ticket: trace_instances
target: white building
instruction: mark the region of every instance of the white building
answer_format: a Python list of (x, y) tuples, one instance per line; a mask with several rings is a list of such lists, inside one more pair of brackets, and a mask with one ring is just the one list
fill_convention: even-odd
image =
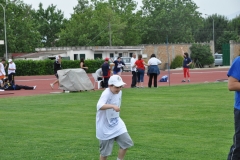
[(109, 58), (120, 57), (132, 57), (133, 52), (134, 53), (138, 55), (142, 53), (144, 58), (146, 55), (145, 56), (143, 53), (144, 48), (144, 46), (110, 46), (112, 47), (106, 46), (90, 46), (88, 47), (60, 47), (40, 48), (36, 48), (36, 53), (32, 53), (16, 57), (13, 59), (30, 59), (34, 60), (53, 59), (57, 55), (61, 55), (64, 59), (75, 60), (80, 60), (81, 58), (88, 59), (96, 59), (98, 58), (103, 59), (107, 57)]

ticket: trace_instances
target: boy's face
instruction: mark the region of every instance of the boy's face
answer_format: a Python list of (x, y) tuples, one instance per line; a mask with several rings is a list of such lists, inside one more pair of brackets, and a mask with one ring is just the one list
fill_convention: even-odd
[(122, 86), (118, 87), (114, 86), (115, 85), (110, 85), (109, 87), (112, 93), (114, 94), (118, 94), (122, 88)]

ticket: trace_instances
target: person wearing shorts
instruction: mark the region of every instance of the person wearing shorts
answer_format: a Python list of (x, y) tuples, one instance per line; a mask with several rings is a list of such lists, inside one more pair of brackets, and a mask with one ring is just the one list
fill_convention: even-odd
[(59, 79), (57, 71), (60, 70), (61, 70), (61, 56), (59, 55), (57, 55), (55, 60), (54, 63), (54, 75), (56, 76), (57, 80), (56, 80), (52, 83), (50, 85), (53, 90), (55, 84), (58, 84), (59, 86), (59, 82), (58, 77)]
[(117, 142), (119, 146), (119, 150), (117, 160), (123, 160), (127, 151), (127, 149), (133, 146), (133, 142), (128, 132), (125, 124), (119, 115), (121, 103), (122, 95), (122, 90), (121, 92), (122, 87), (126, 84), (122, 81), (122, 78), (118, 75), (114, 75), (112, 76), (111, 76), (108, 82), (109, 87), (104, 90), (97, 104), (96, 125), (96, 136), (99, 141), (100, 159), (101, 160), (107, 160), (107, 157), (111, 155), (113, 147), (115, 141)]

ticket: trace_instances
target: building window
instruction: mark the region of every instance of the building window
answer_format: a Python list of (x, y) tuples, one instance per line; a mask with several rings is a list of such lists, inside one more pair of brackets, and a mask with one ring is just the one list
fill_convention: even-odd
[(95, 53), (94, 55), (94, 59), (102, 59), (102, 53)]
[(133, 53), (129, 53), (129, 56), (132, 57)]
[(118, 53), (120, 58), (121, 56), (122, 58), (122, 53)]
[(74, 54), (74, 60), (78, 60), (78, 54)]
[(110, 58), (114, 58), (114, 53), (110, 53)]
[(83, 58), (85, 61), (85, 54), (80, 54), (79, 57), (80, 55), (80, 60)]

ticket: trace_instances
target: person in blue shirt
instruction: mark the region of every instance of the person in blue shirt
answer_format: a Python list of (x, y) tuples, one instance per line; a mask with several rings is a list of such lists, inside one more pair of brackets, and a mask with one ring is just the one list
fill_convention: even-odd
[(114, 62), (113, 74), (116, 75), (121, 75), (122, 69), (124, 65), (125, 67), (125, 64), (122, 60), (121, 62), (121, 57), (118, 57), (117, 60), (114, 61), (113, 64)]
[(228, 87), (229, 91), (235, 91), (235, 95), (234, 112), (234, 126), (235, 132), (233, 138), (233, 143), (230, 149), (227, 160), (239, 160), (240, 158), (240, 56), (238, 56), (233, 62), (227, 74), (228, 78)]
[(183, 65), (184, 79), (183, 78), (182, 82), (186, 82), (186, 78), (188, 77), (188, 82), (190, 82), (190, 78), (189, 69), (192, 62), (191, 58), (189, 58), (189, 54), (186, 52), (184, 52), (182, 46), (181, 48), (184, 60), (183, 61)]

